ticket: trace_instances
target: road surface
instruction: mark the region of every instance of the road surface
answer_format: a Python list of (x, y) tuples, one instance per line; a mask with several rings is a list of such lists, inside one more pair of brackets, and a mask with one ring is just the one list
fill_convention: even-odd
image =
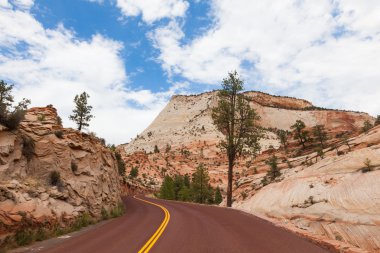
[(149, 202), (129, 197), (124, 199), (126, 207), (126, 214), (116, 219), (60, 242), (39, 247), (38, 252), (51, 253), (102, 253), (106, 252), (119, 253), (139, 252), (143, 253), (166, 252), (185, 253), (189, 252), (200, 253), (206, 252), (267, 253), (277, 252), (284, 253), (320, 253), (328, 251), (317, 246), (306, 240), (299, 237), (292, 233), (277, 227), (266, 221), (245, 213), (231, 209), (185, 203), (170, 201), (156, 200), (139, 197)]

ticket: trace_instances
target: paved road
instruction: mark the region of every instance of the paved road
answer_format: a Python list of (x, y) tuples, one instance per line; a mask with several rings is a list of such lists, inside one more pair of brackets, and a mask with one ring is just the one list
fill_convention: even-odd
[[(127, 208), (126, 214), (121, 217), (59, 243), (45, 247), (41, 252), (48, 253), (91, 253), (110, 252), (114, 253), (145, 252), (185, 253), (189, 252), (200, 253), (207, 252), (266, 253), (276, 252), (285, 253), (322, 253), (327, 251), (297, 236), (256, 217), (231, 209), (159, 200), (145, 199), (160, 205), (164, 208), (129, 197), (124, 200)], [(162, 210), (166, 208), (168, 215)], [(149, 240), (154, 243), (147, 244)], [(155, 233), (156, 237), (152, 238)], [(142, 249), (145, 244), (146, 248)]]

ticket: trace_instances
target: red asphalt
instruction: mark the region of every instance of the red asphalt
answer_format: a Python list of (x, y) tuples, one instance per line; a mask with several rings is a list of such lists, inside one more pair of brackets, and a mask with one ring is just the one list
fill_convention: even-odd
[[(328, 251), (296, 235), (257, 217), (232, 209), (161, 200), (145, 199), (161, 205), (167, 208), (170, 213), (170, 221), (164, 232), (150, 251), (151, 252), (185, 253), (189, 252), (200, 253), (219, 253), (223, 252), (244, 253), (320, 253)], [(99, 226), (57, 243), (44, 243), (30, 248), (29, 252), (58, 253), (133, 253), (137, 253), (155, 232), (165, 217), (162, 209), (158, 207), (127, 196), (124, 200), (126, 207), (125, 215)]]

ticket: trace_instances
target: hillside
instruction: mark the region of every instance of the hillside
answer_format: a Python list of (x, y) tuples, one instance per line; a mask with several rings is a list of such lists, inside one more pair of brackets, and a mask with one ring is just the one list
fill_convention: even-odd
[(86, 214), (95, 219), (102, 219), (101, 209), (109, 211), (115, 208), (121, 202), (121, 191), (116, 161), (112, 152), (96, 137), (71, 129), (62, 128), (58, 120), (58, 116), (55, 108), (50, 106), (41, 108), (33, 108), (28, 111), (18, 130), (11, 131), (0, 125), (0, 249), (3, 239), (15, 232), (27, 233), (28, 229), (42, 228), (47, 231), (69, 226), (72, 222)]
[[(378, 214), (379, 206), (378, 189), (370, 188), (378, 173), (377, 169), (369, 173), (360, 172), (366, 157), (377, 166), (376, 146), (380, 141), (377, 137), (372, 140), (375, 129), (368, 134), (359, 135), (366, 119), (373, 123), (374, 119), (366, 113), (325, 109), (316, 107), (307, 101), (294, 98), (273, 96), (259, 92), (245, 92), (250, 99), (250, 104), (261, 117), (260, 124), (264, 130), (265, 136), (261, 141), (262, 150), (258, 158), (243, 157), (237, 162), (234, 175), (234, 207), (264, 217), (305, 235), (324, 242), (332, 243), (336, 248), (353, 250), (357, 247), (370, 250), (379, 250), (379, 240), (370, 238), (380, 238)], [(139, 175), (130, 182), (153, 191), (158, 189), (165, 174), (191, 174), (200, 163), (205, 164), (209, 171), (212, 185), (225, 189), (227, 176), (227, 160), (218, 147), (222, 134), (216, 130), (211, 118), (211, 112), (217, 101), (216, 91), (198, 95), (186, 96), (174, 96), (149, 127), (145, 130), (130, 143), (118, 147), (127, 163), (127, 175), (132, 167), (138, 168)], [(303, 120), (309, 130), (316, 125), (325, 125), (329, 138), (325, 147), (323, 159), (318, 156), (313, 145), (309, 145), (305, 150), (301, 150), (297, 142), (290, 140), (288, 153), (284, 152), (275, 133), (276, 129), (289, 130), (296, 120)], [(282, 176), (274, 182), (263, 185), (262, 180), (269, 169), (265, 162), (272, 155), (277, 155)], [(338, 135), (343, 133), (349, 134), (350, 149)], [(350, 237), (350, 230), (359, 231)]]

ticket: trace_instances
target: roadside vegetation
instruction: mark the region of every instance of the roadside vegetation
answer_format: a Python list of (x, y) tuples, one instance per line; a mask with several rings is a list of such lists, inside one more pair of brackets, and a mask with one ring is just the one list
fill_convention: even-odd
[(78, 231), (88, 226), (107, 219), (114, 218), (118, 217), (124, 214), (124, 207), (123, 203), (119, 203), (119, 204), (108, 210), (102, 207), (100, 218), (96, 218), (92, 216), (88, 213), (83, 213), (82, 215), (78, 216), (67, 223), (65, 222), (65, 226), (62, 226), (60, 220), (55, 223), (37, 224), (29, 217), (24, 213), (19, 213), (22, 217), (22, 222), (20, 228), (12, 235), (7, 236), (0, 244), (0, 252), (5, 252), (10, 249), (22, 246), (26, 246), (32, 243), (37, 241), (41, 241), (73, 232)]
[(174, 200), (207, 204), (220, 204), (222, 201), (222, 196), (221, 192), (219, 188), (214, 189), (209, 182), (210, 178), (209, 177), (207, 168), (201, 163), (191, 177), (187, 174), (183, 175), (174, 175), (173, 177), (166, 175), (162, 184), (159, 192), (156, 196), (162, 199)]

